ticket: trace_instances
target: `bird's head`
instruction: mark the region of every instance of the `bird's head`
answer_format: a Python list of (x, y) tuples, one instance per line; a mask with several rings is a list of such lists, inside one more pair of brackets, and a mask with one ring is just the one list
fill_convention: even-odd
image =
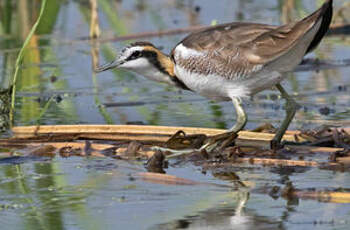
[(99, 72), (115, 68), (123, 69), (135, 72), (144, 76), (152, 80), (169, 83), (172, 83), (171, 77), (175, 76), (174, 75), (174, 64), (171, 59), (152, 44), (148, 42), (137, 42), (131, 44), (123, 49), (118, 57), (113, 61), (99, 67), (94, 71)]

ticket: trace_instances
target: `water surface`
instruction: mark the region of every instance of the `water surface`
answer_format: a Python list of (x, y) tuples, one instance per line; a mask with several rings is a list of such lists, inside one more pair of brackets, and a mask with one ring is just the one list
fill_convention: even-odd
[[(0, 217), (1, 229), (106, 229), (307, 229), (316, 227), (320, 229), (348, 229), (350, 206), (346, 204), (334, 204), (311, 200), (287, 200), (280, 198), (276, 200), (264, 193), (257, 192), (258, 188), (280, 186), (289, 178), (298, 189), (324, 189), (349, 188), (348, 173), (336, 172), (310, 168), (304, 169), (254, 166), (250, 165), (232, 166), (231, 171), (237, 173), (241, 180), (252, 182), (257, 190), (247, 198), (247, 191), (234, 189), (233, 182), (220, 179), (209, 170), (205, 175), (200, 168), (191, 164), (175, 165), (171, 163), (167, 173), (200, 182), (220, 184), (225, 186), (206, 185), (182, 186), (153, 184), (139, 179), (134, 180), (132, 175), (145, 171), (143, 162), (125, 162), (113, 159), (81, 158), (76, 157), (65, 159), (59, 157), (52, 159), (29, 160), (19, 164), (8, 162), (0, 164)], [(185, 126), (219, 128), (229, 128), (236, 122), (233, 107), (229, 102), (219, 103), (210, 101), (198, 95), (149, 81), (138, 75), (121, 71), (111, 71), (94, 75), (92, 69), (92, 43), (85, 39), (89, 34), (89, 1), (53, 1), (49, 5), (51, 11), (45, 22), (39, 26), (38, 37), (25, 57), (20, 73), (16, 104), (15, 125), (50, 124), (133, 124)], [(240, 20), (278, 24), (290, 18), (300, 18), (315, 9), (321, 1), (295, 1), (295, 10), (286, 10), (287, 1), (265, 0), (237, 1), (225, 0), (221, 1), (199, 0), (188, 1), (170, 0), (145, 1), (141, 0), (119, 1), (100, 0), (99, 5), (99, 19), (103, 38), (153, 31), (167, 30), (197, 25), (206, 25)], [(320, 70), (298, 71), (290, 74), (283, 84), (301, 105), (290, 128), (295, 129), (315, 128), (323, 124), (349, 126), (350, 79), (349, 74), (350, 66)], [(27, 0), (14, 3), (6, 1), (12, 8), (0, 9), (12, 16), (1, 21), (0, 40), (0, 72), (2, 88), (7, 87), (21, 43), (39, 11), (39, 6), (36, 1)], [(249, 120), (247, 128), (254, 128), (266, 121), (278, 126), (284, 116), (283, 103), (274, 90), (267, 90), (257, 95), (246, 103)], [(326, 37), (317, 50), (308, 57), (339, 63), (350, 58), (349, 38), (341, 36)], [(120, 49), (130, 41), (116, 42), (102, 42), (97, 45), (101, 64), (112, 60)], [(167, 53), (187, 34), (145, 38)], [(336, 1), (336, 9), (340, 8), (346, 1)], [(349, 18), (348, 11), (344, 11), (344, 16)]]

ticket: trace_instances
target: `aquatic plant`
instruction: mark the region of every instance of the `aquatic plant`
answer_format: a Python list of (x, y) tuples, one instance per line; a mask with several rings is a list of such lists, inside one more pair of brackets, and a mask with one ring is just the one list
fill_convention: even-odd
[(43, 13), (44, 13), (47, 0), (42, 0), (42, 2), (39, 15), (37, 19), (29, 33), (26, 38), (22, 46), (16, 60), (15, 67), (14, 75), (13, 75), (11, 87), (12, 87), (11, 106), (10, 115), (10, 119), (11, 123), (13, 122), (13, 118), (15, 102), (16, 87), (17, 79), (20, 67), (20, 65), (22, 61), (24, 52), (29, 43), (39, 24), (41, 20)]

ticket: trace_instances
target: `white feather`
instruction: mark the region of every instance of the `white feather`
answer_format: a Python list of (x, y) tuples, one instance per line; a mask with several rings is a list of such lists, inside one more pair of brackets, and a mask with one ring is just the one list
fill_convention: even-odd
[[(122, 64), (118, 66), (118, 68), (127, 70), (132, 71), (141, 75), (149, 79), (154, 81), (166, 83), (172, 85), (174, 85), (174, 83), (169, 76), (161, 72), (151, 63), (150, 63), (148, 59), (144, 57), (141, 57), (136, 59), (127, 61)], [(128, 57), (134, 52), (136, 51), (140, 51), (140, 52), (144, 50), (144, 47), (140, 46), (136, 46), (125, 49), (119, 58), (119, 60), (124, 60)]]
[(204, 75), (196, 73), (192, 73), (181, 67), (177, 65), (175, 68), (175, 72), (177, 77), (182, 80), (187, 87), (205, 97), (215, 100), (221, 101), (225, 100), (229, 100), (234, 97), (248, 97), (250, 94), (249, 90), (240, 82), (229, 80), (227, 80), (223, 77), (211, 74), (209, 75)]
[(186, 59), (190, 57), (203, 56), (207, 55), (206, 54), (195, 50), (184, 46), (181, 42), (175, 49), (175, 56), (180, 54), (183, 59)]
[(169, 76), (161, 72), (152, 64), (145, 58), (139, 58), (134, 60), (128, 61), (119, 66), (119, 68), (124, 69), (135, 72), (149, 79), (154, 81), (166, 83), (171, 85), (175, 85), (174, 84), (173, 80), (172, 82)]

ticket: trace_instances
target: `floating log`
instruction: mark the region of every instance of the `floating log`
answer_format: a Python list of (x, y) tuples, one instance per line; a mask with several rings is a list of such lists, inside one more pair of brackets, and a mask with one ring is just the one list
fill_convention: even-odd
[[(91, 140), (118, 141), (120, 144), (123, 140), (127, 142), (134, 141), (142, 142), (145, 145), (155, 145), (164, 143), (175, 133), (180, 130), (184, 131), (188, 135), (204, 134), (208, 136), (213, 136), (227, 132), (223, 129), (183, 127), (123, 125), (44, 125), (38, 126), (12, 127), (13, 138), (0, 140), (0, 145), (7, 146), (19, 147), (24, 145), (37, 146), (43, 143), (50, 145), (58, 149), (65, 147), (80, 148), (84, 150), (86, 143), (77, 141), (78, 139)], [(270, 148), (270, 143), (275, 134), (257, 132), (241, 131), (238, 137), (235, 141), (236, 146), (254, 148)], [(258, 158), (238, 158), (239, 161), (265, 165), (275, 165), (317, 167), (321, 164), (314, 161), (302, 161)], [(296, 145), (286, 145), (286, 148), (299, 153), (334, 153), (343, 150), (342, 148), (336, 148)], [(126, 146), (110, 144), (103, 144), (91, 143), (91, 147), (94, 151), (94, 156), (104, 156), (97, 152), (110, 148), (116, 147), (115, 155), (123, 154), (126, 150)], [(297, 143), (304, 142), (303, 134), (298, 131), (288, 131), (284, 136), (283, 140)], [(139, 151), (141, 155), (150, 158), (155, 152), (146, 147)], [(339, 162), (344, 163), (343, 159)]]
[[(130, 141), (135, 140), (144, 142), (161, 143), (165, 142), (175, 133), (180, 130), (184, 131), (187, 135), (204, 134), (208, 136), (212, 136), (224, 133), (227, 130), (221, 129), (203, 128), (181, 127), (155, 126), (120, 125), (45, 125), (43, 126), (35, 126), (13, 127), (12, 131), (15, 138), (30, 139), (37, 138), (41, 136), (49, 136), (53, 139), (55, 135), (66, 135), (76, 139), (114, 140), (119, 141), (123, 140)], [(236, 146), (251, 146), (261, 148), (270, 148), (270, 143), (275, 134), (267, 133), (252, 132), (246, 131), (241, 131), (236, 141)], [(302, 142), (307, 140), (299, 136), (299, 132), (295, 131), (289, 131), (284, 135), (283, 140), (290, 142)]]

